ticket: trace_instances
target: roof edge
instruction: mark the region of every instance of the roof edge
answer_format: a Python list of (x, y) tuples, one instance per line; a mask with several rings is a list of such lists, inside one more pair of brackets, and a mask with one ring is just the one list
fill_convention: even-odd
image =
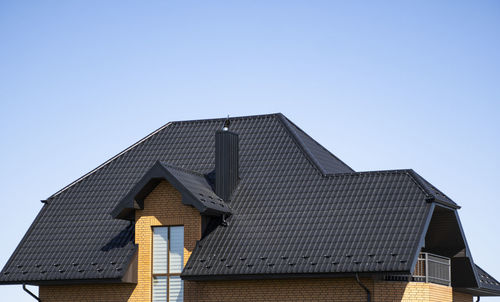
[(43, 285), (59, 285), (82, 284), (95, 284), (104, 283), (108, 284), (113, 283), (128, 283), (119, 278), (108, 278), (98, 279), (94, 278), (92, 279), (72, 279), (50, 280), (37, 280), (15, 281), (0, 281), (0, 285), (21, 285), (23, 284), (36, 286)]
[(456, 288), (456, 287), (453, 289), (459, 292), (470, 294), (476, 296), (500, 296), (500, 291), (490, 290), (492, 289), (480, 288)]
[(372, 277), (381, 275), (392, 274), (408, 274), (408, 271), (385, 271), (383, 272), (363, 272), (355, 273), (357, 272), (331, 273), (294, 273), (272, 274), (242, 274), (220, 275), (185, 275), (181, 274), (181, 278), (184, 280), (195, 281), (208, 281), (231, 280), (257, 280), (280, 279), (289, 279), (312, 278), (338, 278), (355, 277), (357, 273), (360, 277)]
[[(48, 204), (44, 204), (33, 221), (24, 235), (12, 253), (0, 272), (2, 274), (6, 267), (8, 267), (13, 260), (15, 255), (16, 255), (19, 250), (31, 233), (33, 231), (34, 227), (38, 221), (43, 215), (43, 214), (47, 209), (49, 205)], [(0, 284), (2, 284), (2, 282), (0, 279)], [(0, 278), (1, 280), (1, 275)]]
[(106, 161), (97, 167), (77, 179), (64, 187), (46, 199), (54, 198), (59, 195), (68, 189), (86, 178), (107, 165), (122, 155), (133, 149), (156, 134), (163, 130), (172, 124), (174, 122), (169, 122), (162, 126), (141, 139), (132, 145), (128, 147), (116, 155)]
[(426, 217), (425, 220), (420, 229), (420, 237), (413, 250), (415, 251), (414, 257), (411, 263), (411, 266), (410, 271), (412, 275), (414, 271), (415, 270), (419, 255), (423, 246), (425, 245), (425, 239), (435, 208), (435, 204), (431, 203)]

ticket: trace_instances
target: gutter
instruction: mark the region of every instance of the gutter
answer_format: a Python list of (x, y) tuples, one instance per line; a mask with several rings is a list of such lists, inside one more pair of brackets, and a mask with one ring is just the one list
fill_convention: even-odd
[(359, 278), (358, 273), (356, 273), (355, 278), (356, 276), (356, 281), (360, 286), (361, 287), (365, 290), (367, 297), (367, 302), (371, 302), (371, 293), (369, 289), (362, 283), (361, 282)]
[(32, 292), (28, 289), (27, 290), (26, 284), (23, 284), (22, 287), (25, 292), (26, 292), (35, 299), (40, 302), (41, 302), (41, 299), (38, 297)]

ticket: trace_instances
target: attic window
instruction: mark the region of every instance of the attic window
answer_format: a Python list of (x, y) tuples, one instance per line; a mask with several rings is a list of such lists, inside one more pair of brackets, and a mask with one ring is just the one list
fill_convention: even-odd
[(152, 279), (152, 302), (183, 302), (183, 282), (180, 277), (184, 264), (184, 230), (183, 226), (172, 226), (170, 227), (153, 227), (153, 263), (152, 268), (153, 272)]

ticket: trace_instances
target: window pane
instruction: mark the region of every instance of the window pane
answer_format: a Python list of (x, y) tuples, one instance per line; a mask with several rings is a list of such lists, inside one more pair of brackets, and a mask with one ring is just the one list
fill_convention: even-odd
[(167, 261), (168, 239), (168, 227), (154, 227), (153, 230), (153, 274), (162, 274), (167, 273)]
[(169, 283), (170, 282), (169, 287), (170, 285), (169, 300), (171, 302), (182, 302), (183, 300), (183, 282), (180, 277), (176, 276), (172, 276), (174, 277), (170, 277)]
[(165, 276), (156, 276), (158, 277), (153, 277), (153, 286), (152, 301), (155, 302), (163, 302), (167, 301), (167, 277)]
[(170, 273), (181, 273), (183, 267), (184, 245), (184, 235), (183, 226), (177, 227), (171, 227), (170, 234), (170, 264), (169, 262), (170, 269)]

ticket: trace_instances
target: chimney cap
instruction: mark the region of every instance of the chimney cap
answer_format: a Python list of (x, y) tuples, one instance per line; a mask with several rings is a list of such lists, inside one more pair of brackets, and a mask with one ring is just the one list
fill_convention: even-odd
[(224, 131), (228, 131), (229, 129), (230, 122), (229, 118), (229, 114), (224, 122), (224, 124), (222, 130)]

